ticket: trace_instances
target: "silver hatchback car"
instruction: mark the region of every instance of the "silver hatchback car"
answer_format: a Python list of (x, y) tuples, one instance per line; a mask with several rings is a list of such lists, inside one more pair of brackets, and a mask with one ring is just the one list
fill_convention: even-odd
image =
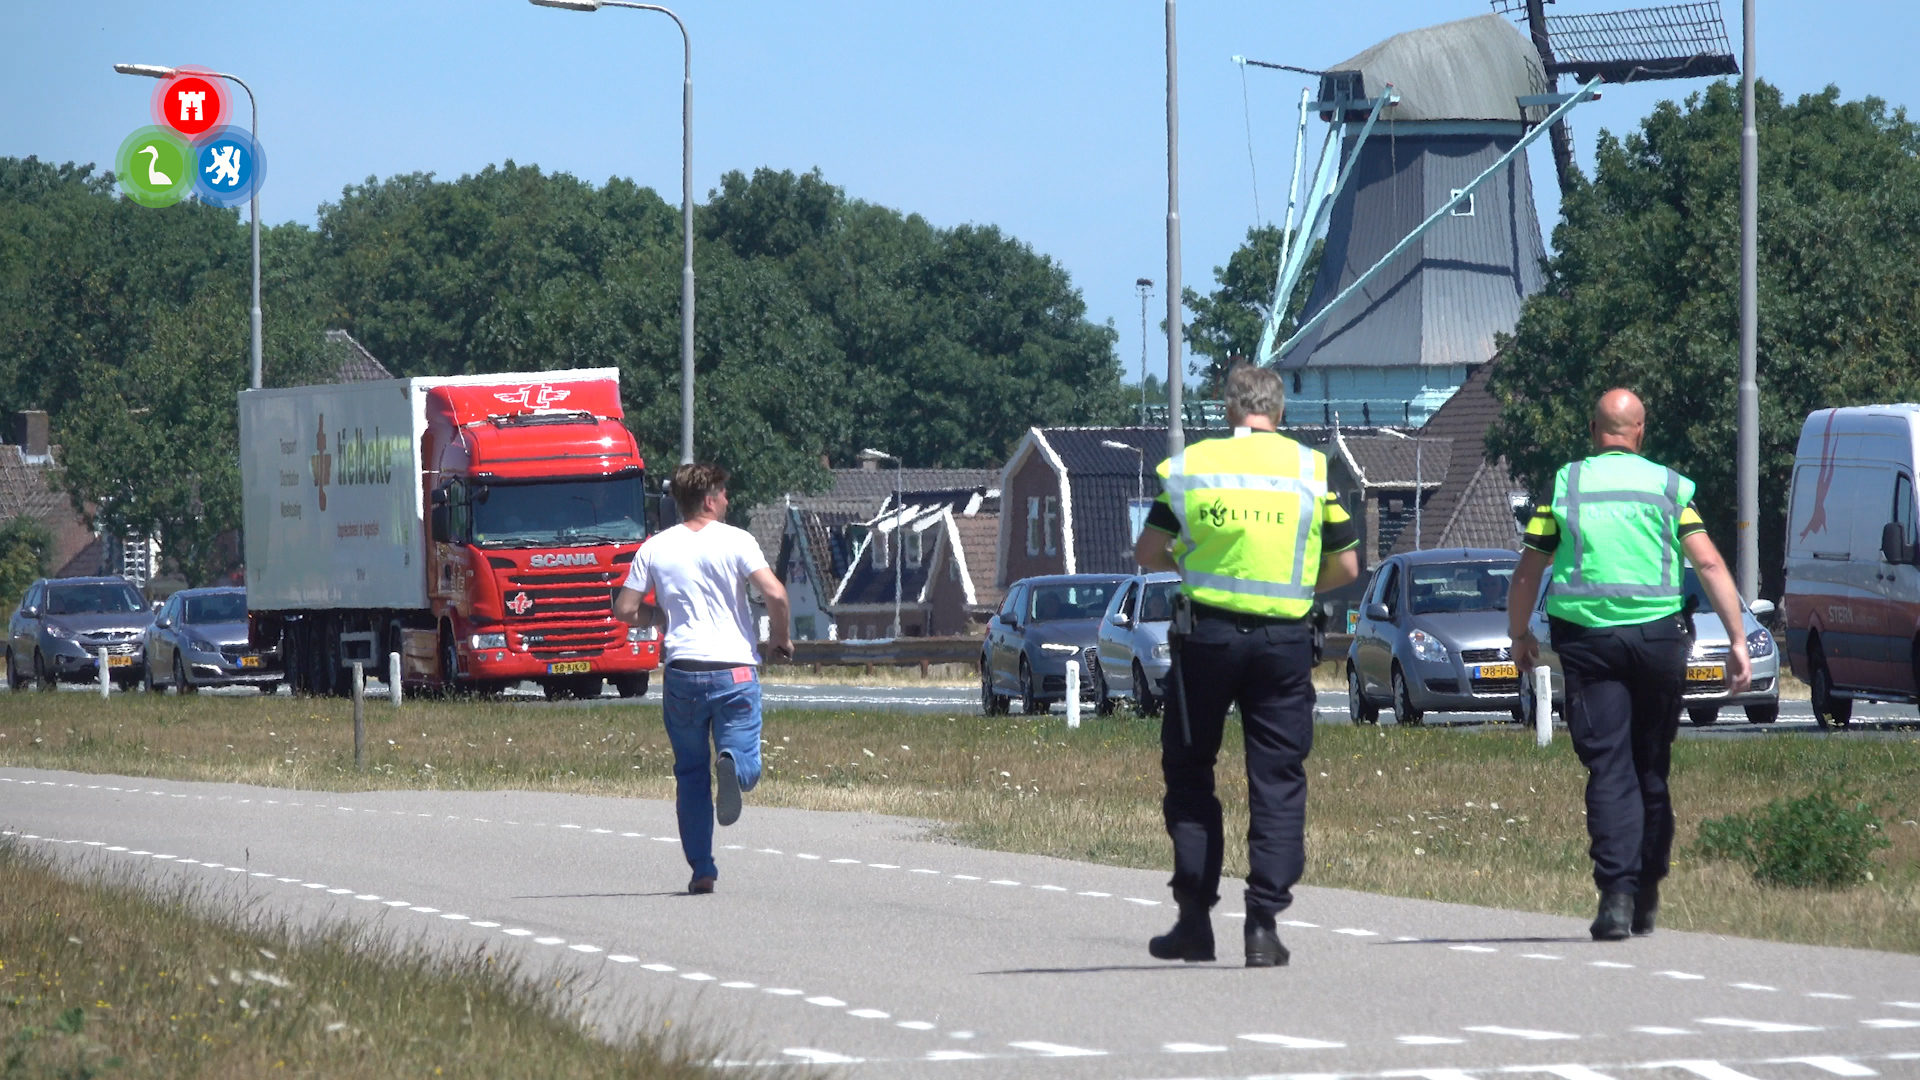
[(1097, 660), (1091, 673), (1096, 711), (1103, 715), (1111, 712), (1118, 697), (1131, 696), (1140, 714), (1155, 715), (1161, 706), (1170, 665), (1168, 641), (1174, 595), (1179, 591), (1180, 577), (1173, 573), (1154, 573), (1133, 577), (1123, 582), (1103, 616), (1097, 637)]
[(1519, 674), (1511, 659), (1506, 620), (1507, 596), (1519, 554), (1507, 549), (1453, 549), (1407, 553), (1387, 559), (1376, 570), (1364, 597), (1347, 662), (1349, 710), (1354, 723), (1377, 723), (1384, 699), (1399, 724), (1419, 724), (1427, 711), (1519, 713)]
[(209, 686), (252, 685), (271, 695), (285, 677), (277, 649), (258, 650), (249, 643), (246, 590), (239, 587), (187, 589), (171, 595), (144, 636), (145, 684), (149, 691), (172, 685), (181, 695)]

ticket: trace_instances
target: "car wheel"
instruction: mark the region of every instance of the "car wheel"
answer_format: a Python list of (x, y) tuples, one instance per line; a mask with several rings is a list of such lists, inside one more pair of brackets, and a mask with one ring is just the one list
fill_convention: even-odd
[(1745, 711), (1748, 721), (1755, 724), (1771, 724), (1777, 721), (1779, 713), (1779, 707), (1778, 702), (1762, 704), (1752, 704), (1745, 706)]
[(1103, 665), (1097, 660), (1090, 665), (1090, 682), (1096, 716), (1107, 716), (1113, 713), (1115, 706), (1114, 700), (1111, 696)]
[(5, 651), (5, 678), (8, 691), (17, 691), (23, 689), (25, 681), (16, 670), (13, 653), (9, 645)]
[(1846, 730), (1850, 721), (1853, 700), (1834, 696), (1831, 676), (1824, 659), (1823, 651), (1816, 642), (1809, 647), (1811, 706), (1818, 724), (1822, 730)]
[(620, 698), (641, 698), (647, 694), (650, 683), (650, 674), (644, 671), (616, 676), (611, 679)]
[(48, 673), (43, 654), (36, 648), (33, 661), (33, 670), (35, 689), (42, 691), (50, 691), (56, 688), (55, 679)]
[(196, 688), (190, 682), (181, 656), (176, 652), (173, 663), (173, 683), (178, 693), (182, 695), (196, 693)]
[(1714, 706), (1704, 706), (1702, 707), (1690, 707), (1686, 710), (1690, 721), (1695, 727), (1704, 727), (1713, 725), (1717, 719), (1720, 707)]
[(1045, 714), (1051, 710), (1038, 699), (1034, 686), (1033, 674), (1027, 660), (1023, 656), (1019, 671), (1019, 688), (1023, 713), (1030, 716)]
[(1401, 667), (1397, 663), (1392, 670), (1391, 680), (1393, 707), (1396, 724), (1404, 726), (1419, 726), (1423, 719), (1423, 711), (1416, 708), (1411, 700), (1409, 687)]
[(1135, 702), (1138, 712), (1143, 716), (1151, 717), (1158, 716), (1161, 711), (1163, 703), (1153, 692), (1151, 681), (1140, 664), (1136, 661), (1133, 665), (1132, 672)]
[(147, 692), (154, 693), (159, 689), (154, 680), (154, 666), (150, 655), (143, 653), (143, 671), (141, 679), (143, 689)]
[(995, 692), (991, 670), (986, 660), (982, 659), (979, 666), (980, 680), (980, 700), (983, 716), (998, 716), (1007, 714), (1009, 702), (1006, 697)]
[(1355, 725), (1379, 723), (1380, 708), (1366, 699), (1362, 686), (1362, 681), (1355, 666), (1350, 662), (1347, 666), (1347, 680), (1350, 721)]

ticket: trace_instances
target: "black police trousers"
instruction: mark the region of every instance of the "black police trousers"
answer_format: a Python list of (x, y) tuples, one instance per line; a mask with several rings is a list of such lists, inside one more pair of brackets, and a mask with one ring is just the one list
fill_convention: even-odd
[(1162, 726), (1165, 825), (1174, 849), (1173, 891), (1177, 899), (1217, 903), (1224, 848), (1222, 809), (1215, 792), (1215, 769), (1228, 708), (1238, 703), (1243, 721), (1251, 816), (1248, 836), (1250, 869), (1244, 903), (1249, 913), (1270, 915), (1286, 909), (1292, 902), (1291, 889), (1304, 870), (1305, 763), (1313, 741), (1312, 631), (1310, 624), (1242, 621), (1200, 616), (1182, 645), (1178, 663), (1185, 691), (1188, 725), (1181, 724), (1179, 695), (1169, 690)]
[(1671, 746), (1677, 734), (1689, 640), (1680, 615), (1635, 625), (1594, 629), (1558, 619), (1551, 620), (1551, 642), (1561, 661), (1565, 685), (1565, 716), (1575, 751), (1590, 772), (1585, 797), (1595, 884), (1601, 893), (1631, 893), (1656, 884), (1667, 875), (1675, 822), (1668, 785)]

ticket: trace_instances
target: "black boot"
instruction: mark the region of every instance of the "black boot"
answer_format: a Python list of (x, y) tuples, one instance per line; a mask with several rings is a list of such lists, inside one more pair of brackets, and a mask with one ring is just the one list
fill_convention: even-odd
[(1635, 895), (1631, 925), (1631, 933), (1636, 936), (1645, 936), (1654, 933), (1657, 912), (1659, 907), (1659, 892), (1657, 883), (1643, 888)]
[(1245, 967), (1256, 968), (1288, 966), (1290, 953), (1278, 936), (1274, 916), (1248, 911), (1244, 932), (1245, 948)]
[(1209, 912), (1212, 904), (1176, 894), (1179, 911), (1177, 922), (1169, 933), (1151, 938), (1149, 944), (1149, 954), (1158, 959), (1191, 962), (1213, 961), (1215, 957), (1215, 943)]
[(1630, 926), (1633, 918), (1635, 895), (1628, 893), (1603, 893), (1600, 898), (1597, 916), (1590, 928), (1592, 939), (1596, 941), (1617, 941), (1627, 939), (1630, 935)]

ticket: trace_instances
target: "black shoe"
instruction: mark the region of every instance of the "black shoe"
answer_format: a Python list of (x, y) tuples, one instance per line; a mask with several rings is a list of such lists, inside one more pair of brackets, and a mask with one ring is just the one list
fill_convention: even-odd
[(1179, 899), (1179, 917), (1174, 927), (1166, 934), (1151, 938), (1149, 944), (1150, 955), (1160, 960), (1179, 960), (1187, 962), (1209, 962), (1215, 960), (1215, 942), (1209, 914), (1211, 904)]
[(1604, 893), (1600, 898), (1597, 917), (1590, 927), (1592, 939), (1596, 941), (1616, 941), (1628, 939), (1634, 911), (1635, 894), (1619, 893)]
[(714, 892), (716, 881), (716, 877), (696, 875), (690, 882), (687, 892), (692, 895), (706, 895)]
[(714, 767), (716, 794), (716, 820), (720, 826), (729, 826), (738, 820), (742, 811), (742, 794), (736, 766), (731, 751), (723, 751), (716, 757)]
[(1279, 967), (1289, 965), (1290, 953), (1279, 938), (1273, 917), (1269, 915), (1263, 917), (1250, 912), (1247, 916), (1244, 935), (1245, 945), (1245, 966), (1251, 968)]
[(1631, 924), (1631, 933), (1635, 936), (1647, 936), (1655, 931), (1656, 916), (1659, 906), (1659, 897), (1658, 884), (1642, 888), (1635, 896)]

